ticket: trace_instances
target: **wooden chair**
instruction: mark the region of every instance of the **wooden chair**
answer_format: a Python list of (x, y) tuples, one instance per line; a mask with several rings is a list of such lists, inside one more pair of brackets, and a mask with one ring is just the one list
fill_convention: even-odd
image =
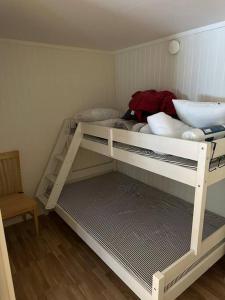
[(36, 233), (39, 234), (38, 219), (38, 211), (37, 202), (33, 198), (26, 196), (23, 192), (21, 175), (19, 155), (19, 151), (13, 151), (0, 154), (0, 208), (2, 215), (2, 219), (5, 220), (18, 216), (23, 216), (26, 220), (26, 214), (31, 214), (33, 217), (35, 225)]
[(2, 221), (1, 212), (0, 213), (0, 264), (1, 268), (0, 275), (0, 299), (9, 300), (16, 300), (15, 295), (13, 284), (12, 275), (9, 260), (8, 254), (5, 237), (3, 225)]

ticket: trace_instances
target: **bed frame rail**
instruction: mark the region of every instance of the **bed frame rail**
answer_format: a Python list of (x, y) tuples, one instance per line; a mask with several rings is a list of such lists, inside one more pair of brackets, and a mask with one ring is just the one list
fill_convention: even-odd
[(215, 143), (215, 148), (213, 156), (215, 158), (220, 157), (225, 155), (225, 138), (221, 138), (223, 139), (215, 140), (214, 145)]
[[(79, 123), (72, 135), (70, 144), (66, 153), (62, 160), (62, 165), (55, 179), (48, 199), (46, 208), (51, 209), (56, 208), (56, 210), (64, 219), (92, 248), (114, 271), (141, 299), (152, 300), (173, 300), (225, 253), (225, 226), (222, 227), (203, 241), (202, 236), (206, 203), (207, 187), (216, 182), (225, 178), (225, 168), (216, 168), (211, 173), (210, 168), (210, 163), (213, 158), (225, 155), (225, 139), (217, 140), (215, 148), (215, 143), (203, 142), (195, 142), (176, 139), (144, 134), (83, 123)], [(86, 234), (72, 218), (61, 210), (57, 203), (61, 191), (66, 181), (75, 157), (79, 147), (85, 148), (138, 167), (195, 187), (195, 194), (190, 251), (162, 272), (158, 272), (153, 275), (152, 288), (152, 293), (145, 289), (109, 256), (106, 251), (101, 248), (90, 238)], [(165, 161), (159, 160), (122, 149), (114, 146), (116, 142), (132, 146), (151, 150), (155, 152), (160, 152), (197, 162), (197, 166), (196, 170), (173, 164)], [(99, 140), (90, 139), (92, 137), (98, 138)], [(113, 167), (107, 166), (107, 170)], [(64, 126), (68, 126), (66, 122)]]
[(195, 266), (181, 278), (164, 293), (163, 298), (159, 298), (158, 300), (171, 300), (175, 299), (191, 285), (214, 264), (225, 254), (225, 243), (223, 243), (220, 245), (200, 262)]
[(212, 249), (222, 242), (225, 238), (225, 225), (224, 225), (202, 242), (201, 246), (201, 250), (199, 254), (197, 255), (196, 256), (194, 250), (191, 250), (188, 252), (178, 260), (162, 272), (165, 277), (165, 287), (169, 284), (174, 280), (186, 269), (190, 266), (197, 262), (200, 258), (204, 256)]
[(83, 134), (87, 134), (93, 136), (106, 139), (109, 139), (110, 135), (109, 134), (111, 128), (101, 126), (86, 124), (88, 123), (80, 123), (81, 129)]
[(149, 150), (161, 152), (182, 158), (198, 161), (199, 159), (199, 149), (208, 143), (201, 143), (168, 138), (158, 136), (150, 135), (127, 131), (119, 129), (108, 128), (84, 123), (80, 123), (83, 136), (91, 136), (107, 140), (105, 144), (83, 138), (80, 146), (89, 150), (94, 151), (117, 160), (133, 165), (146, 170), (172, 179), (185, 184), (195, 187), (197, 180), (197, 174), (195, 170), (190, 169), (167, 162), (148, 157), (143, 156), (121, 149), (115, 148), (113, 143), (117, 142)]
[(153, 135), (148, 135), (141, 133), (133, 132), (117, 129), (113, 129), (113, 141), (115, 141), (147, 149), (157, 152), (160, 152), (175, 156), (189, 159), (197, 161), (199, 152), (199, 143), (197, 142), (183, 140), (172, 138), (164, 137)]
[(196, 175), (196, 171), (166, 162), (139, 155), (120, 149), (114, 148), (112, 157), (115, 159), (126, 163), (146, 170), (172, 179), (185, 184), (195, 187), (197, 178)]
[(206, 143), (202, 143), (191, 141), (183, 140), (172, 138), (164, 137), (153, 135), (148, 135), (141, 133), (133, 132), (120, 129), (110, 128), (82, 123), (81, 122), (82, 133), (93, 136), (106, 139), (108, 140), (108, 144), (112, 144), (114, 142), (120, 142), (129, 145), (143, 148), (151, 150), (156, 152), (160, 152), (165, 153), (171, 155), (198, 161), (199, 155), (199, 147)]

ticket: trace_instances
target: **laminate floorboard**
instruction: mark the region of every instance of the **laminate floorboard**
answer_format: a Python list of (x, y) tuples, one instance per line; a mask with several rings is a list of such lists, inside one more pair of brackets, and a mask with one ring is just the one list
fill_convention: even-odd
[[(48, 216), (44, 215), (39, 217), (40, 225), (40, 235), (36, 237), (32, 221), (28, 221), (5, 228), (8, 249), (15, 290), (17, 300), (126, 300), (133, 300), (138, 299), (130, 289), (111, 271), (89, 247), (65, 224), (63, 220), (54, 213), (50, 213)], [(179, 300), (225, 300), (225, 258), (223, 258), (217, 263), (177, 299)]]

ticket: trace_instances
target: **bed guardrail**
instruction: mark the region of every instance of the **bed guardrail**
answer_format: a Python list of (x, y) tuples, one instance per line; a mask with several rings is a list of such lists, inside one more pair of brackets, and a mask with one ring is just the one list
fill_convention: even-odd
[[(203, 241), (202, 237), (207, 190), (208, 186), (216, 182), (225, 178), (225, 165), (222, 159), (225, 155), (225, 138), (211, 142), (197, 142), (144, 134), (84, 123), (79, 123), (77, 127), (70, 134), (67, 152), (62, 160), (62, 165), (51, 190), (47, 203), (47, 208), (51, 209), (55, 207), (59, 196), (67, 177), (79, 147), (85, 148), (141, 168), (192, 186), (195, 188), (195, 193), (193, 217), (190, 251), (166, 269), (153, 275), (152, 293), (150, 299), (148, 292), (138, 284), (135, 289), (138, 295), (146, 295), (141, 299), (163, 300), (174, 299), (217, 260), (225, 253), (225, 226), (222, 227)], [(195, 163), (194, 168), (190, 168), (173, 163), (168, 160), (159, 159), (153, 154), (158, 152), (163, 153), (168, 156), (180, 158), (184, 160), (189, 160)], [(66, 135), (62, 140), (60, 140), (53, 155), (53, 159), (58, 159), (58, 151), (68, 138)], [(64, 126), (62, 132), (62, 136), (72, 126), (69, 120)], [(127, 278), (123, 275), (123, 279), (131, 287), (133, 286)], [(146, 155), (141, 155), (140, 149), (147, 150)], [(117, 274), (124, 274), (124, 270), (120, 268)], [(126, 147), (119, 147), (118, 144), (122, 144)]]
[(196, 162), (196, 168), (200, 150), (206, 143), (202, 143), (169, 138), (132, 132), (119, 129), (109, 128), (83, 123), (81, 123), (81, 128), (83, 136), (81, 147), (88, 149), (138, 167), (178, 181), (195, 187), (197, 178), (196, 169), (192, 168), (185, 167), (179, 162), (174, 161), (173, 163), (164, 156), (163, 159), (158, 159), (152, 155), (139, 155), (138, 151), (132, 151), (132, 149), (124, 149), (116, 146), (116, 143), (120, 143), (132, 147), (137, 147), (144, 150), (161, 153), (182, 159), (188, 159)]
[(201, 147), (200, 143), (196, 142), (177, 139), (165, 137), (158, 136), (150, 134), (147, 135), (142, 133), (133, 132), (117, 129), (113, 129), (113, 141), (115, 141), (151, 150), (155, 152), (159, 152), (171, 155), (189, 159), (197, 161), (198, 159), (199, 147)]
[(173, 138), (164, 137), (148, 134), (148, 135), (141, 133), (133, 132), (120, 129), (110, 128), (95, 125), (91, 125), (86, 123), (81, 123), (82, 130), (83, 134), (87, 134), (88, 135), (106, 139), (111, 142), (119, 142), (127, 144), (133, 146), (135, 146), (151, 150), (156, 152), (160, 152), (171, 155), (189, 159), (197, 161), (199, 153), (199, 147), (201, 147), (201, 144), (206, 144), (193, 141), (182, 140)]

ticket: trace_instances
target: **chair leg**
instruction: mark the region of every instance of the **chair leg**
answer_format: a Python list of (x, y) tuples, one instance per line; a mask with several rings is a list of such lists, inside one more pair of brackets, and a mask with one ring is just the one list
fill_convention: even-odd
[(39, 235), (39, 231), (38, 216), (38, 210), (36, 207), (33, 211), (33, 215), (35, 226), (36, 234)]

